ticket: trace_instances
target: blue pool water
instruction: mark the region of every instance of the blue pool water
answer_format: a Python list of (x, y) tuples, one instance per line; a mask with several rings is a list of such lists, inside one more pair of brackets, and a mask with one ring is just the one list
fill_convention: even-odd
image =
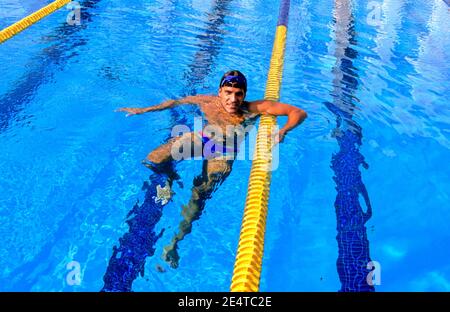
[[(113, 110), (126, 105), (140, 107), (191, 94), (217, 92), (217, 83), (224, 72), (235, 67), (246, 74), (249, 84), (247, 100), (263, 99), (280, 1), (193, 0), (189, 1), (162, 0), (112, 1), (81, 1), (81, 26), (70, 26), (65, 22), (69, 11), (63, 8), (1, 45), (0, 114), (0, 282), (1, 291), (101, 291), (114, 248), (130, 231), (126, 218), (137, 202), (145, 208), (144, 182), (149, 181), (150, 172), (139, 161), (169, 137), (173, 126), (180, 123), (192, 124), (195, 112), (187, 107), (126, 118)], [(304, 108), (310, 117), (297, 129), (291, 131), (280, 148), (279, 168), (273, 172), (260, 290), (264, 291), (450, 291), (449, 212), (450, 170), (446, 164), (450, 156), (450, 10), (444, 1), (381, 0), (375, 1), (320, 0), (292, 0), (280, 101)], [(143, 258), (144, 275), (134, 274), (133, 291), (229, 291), (236, 252), (251, 162), (236, 160), (231, 175), (215, 192), (188, 236), (179, 245), (180, 263), (177, 269), (170, 268), (161, 258), (163, 246), (167, 245), (181, 220), (181, 206), (188, 202), (193, 178), (201, 172), (202, 162), (193, 160), (180, 163), (177, 167), (185, 186), (174, 185), (175, 197), (160, 213), (149, 211), (147, 234), (153, 241)], [(5, 27), (52, 1), (0, 0), (0, 29)], [(374, 287), (366, 283), (368, 261), (375, 261)], [(74, 282), (72, 260), (79, 264), (81, 280)]]

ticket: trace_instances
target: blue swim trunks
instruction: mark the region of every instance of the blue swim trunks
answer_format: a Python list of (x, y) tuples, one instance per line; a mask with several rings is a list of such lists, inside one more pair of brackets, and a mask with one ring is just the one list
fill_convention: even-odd
[(215, 141), (206, 135), (201, 131), (199, 131), (202, 140), (203, 156), (204, 157), (208, 159), (210, 158), (214, 158), (216, 156), (226, 156), (231, 155), (235, 156), (239, 151), (238, 147), (235, 148), (224, 145)]

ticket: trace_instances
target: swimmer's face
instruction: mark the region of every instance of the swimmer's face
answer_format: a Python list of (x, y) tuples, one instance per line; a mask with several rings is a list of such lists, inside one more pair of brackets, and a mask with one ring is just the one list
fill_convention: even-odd
[(240, 107), (243, 103), (245, 98), (245, 93), (242, 89), (234, 87), (226, 86), (219, 88), (219, 96), (221, 104), (225, 110), (226, 111), (231, 114), (235, 114), (238, 113)]

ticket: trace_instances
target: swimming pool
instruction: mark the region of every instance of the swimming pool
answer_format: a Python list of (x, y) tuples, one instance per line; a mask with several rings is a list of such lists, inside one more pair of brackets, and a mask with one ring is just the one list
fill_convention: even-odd
[[(127, 118), (113, 111), (120, 106), (144, 106), (195, 93), (216, 93), (220, 76), (234, 67), (246, 74), (249, 83), (248, 100), (263, 98), (280, 1), (241, 1), (225, 0), (203, 1), (81, 1), (81, 26), (70, 26), (65, 22), (68, 12), (64, 7), (0, 46), (2, 77), (0, 81), (0, 215), (2, 243), (0, 247), (0, 291), (100, 291), (113, 248), (130, 229), (125, 221), (136, 202), (144, 203), (143, 183), (149, 179), (149, 171), (139, 163), (148, 153), (167, 139), (174, 124), (193, 124), (194, 113), (188, 107)], [(367, 285), (361, 263), (377, 261), (376, 291), (450, 291), (450, 274), (447, 227), (450, 172), (445, 160), (450, 157), (450, 91), (450, 11), (444, 0), (422, 1), (394, 0), (349, 2), (344, 0), (306, 1), (292, 1), (280, 100), (304, 108), (310, 116), (301, 127), (291, 132), (280, 148), (279, 168), (273, 172), (260, 291), (349, 291), (374, 290)], [(188, 202), (193, 178), (201, 171), (201, 161), (185, 161), (176, 166), (184, 182), (183, 188), (175, 184), (173, 201), (166, 205), (155, 227), (155, 253), (145, 259), (145, 275), (134, 280), (133, 291), (228, 291), (233, 270), (251, 161), (236, 161), (231, 174), (207, 203), (201, 218), (193, 224), (193, 231), (179, 244), (180, 266), (172, 270), (161, 259), (162, 247), (169, 242), (181, 218), (181, 206)], [(32, 1), (27, 5), (11, 0), (0, 0), (2, 9), (1, 29), (52, 1)], [(82, 279), (74, 285), (68, 281), (72, 260), (79, 264)]]

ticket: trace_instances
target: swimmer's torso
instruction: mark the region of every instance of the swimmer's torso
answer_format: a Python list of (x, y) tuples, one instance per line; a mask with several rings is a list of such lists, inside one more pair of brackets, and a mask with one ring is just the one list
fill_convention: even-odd
[[(255, 119), (256, 115), (248, 112), (244, 110), (237, 114), (228, 114), (222, 106), (218, 97), (216, 96), (202, 96), (198, 104), (199, 104), (200, 108), (204, 115), (205, 122), (207, 123), (203, 125), (204, 129), (204, 132), (208, 133), (208, 128), (214, 127), (218, 127), (222, 131), (223, 135), (229, 135), (229, 129), (234, 127), (236, 134), (240, 135), (241, 133), (242, 127), (246, 127), (250, 122)], [(244, 102), (243, 105), (246, 106), (248, 102)]]

